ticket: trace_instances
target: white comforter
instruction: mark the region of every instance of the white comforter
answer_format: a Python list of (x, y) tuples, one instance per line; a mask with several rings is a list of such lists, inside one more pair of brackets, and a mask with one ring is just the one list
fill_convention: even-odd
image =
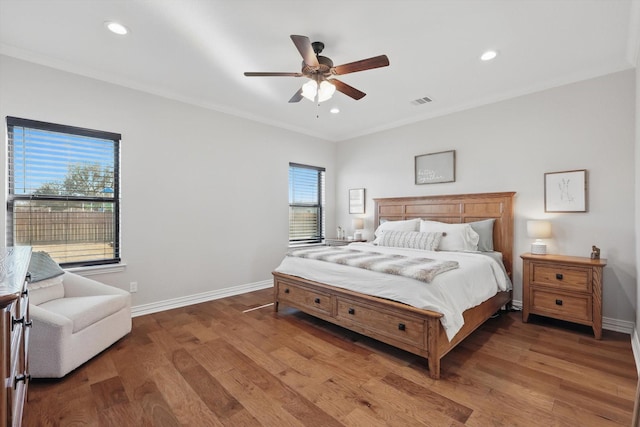
[(437, 275), (431, 283), (427, 283), (405, 277), (375, 272), (363, 269), (316, 260), (293, 257), (286, 257), (275, 271), (339, 287), (404, 303), (416, 307), (442, 313), (441, 322), (450, 341), (464, 324), (462, 313), (467, 309), (476, 306), (493, 296), (498, 292), (511, 289), (511, 283), (502, 266), (498, 256), (489, 256), (483, 253), (430, 251), (378, 246), (368, 243), (353, 243), (348, 246), (353, 249), (383, 253), (392, 253), (408, 256), (458, 261), (459, 268)]

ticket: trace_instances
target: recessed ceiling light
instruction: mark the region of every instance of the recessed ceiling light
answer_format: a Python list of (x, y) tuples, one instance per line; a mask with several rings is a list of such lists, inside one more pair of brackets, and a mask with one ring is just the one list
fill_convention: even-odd
[(118, 35), (125, 35), (130, 31), (125, 26), (117, 22), (111, 21), (109, 21), (104, 23), (105, 27), (112, 32)]
[(340, 109), (338, 107), (334, 107), (330, 109), (330, 113), (334, 114), (338, 114), (340, 111)]
[(493, 50), (488, 50), (481, 55), (480, 59), (483, 61), (488, 61), (493, 59), (497, 56), (497, 52)]

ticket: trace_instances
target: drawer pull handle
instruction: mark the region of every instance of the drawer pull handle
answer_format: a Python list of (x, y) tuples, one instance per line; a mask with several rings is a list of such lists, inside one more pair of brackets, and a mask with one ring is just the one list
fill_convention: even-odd
[(286, 294), (290, 293), (290, 292), (289, 288), (285, 288), (284, 293)]
[(31, 380), (31, 375), (27, 374), (22, 374), (15, 377), (14, 378), (14, 390), (17, 389), (17, 386), (19, 382), (23, 382), (26, 384), (27, 381)]
[(348, 310), (348, 314), (353, 315), (355, 314), (355, 309), (353, 308), (349, 308)]
[[(14, 330), (14, 326), (18, 324), (22, 324), (25, 325), (25, 319), (26, 318), (22, 317), (18, 319), (14, 318), (12, 318), (11, 330), (13, 331)], [(27, 323), (32, 323), (30, 322), (29, 322)], [(31, 326), (29, 325), (28, 325), (26, 326)]]
[(563, 301), (560, 299), (556, 299), (555, 301), (556, 305), (562, 306), (563, 305)]
[(398, 329), (402, 331), (405, 331), (406, 329), (406, 327), (404, 323), (399, 323), (398, 325)]
[(556, 273), (556, 279), (559, 280), (563, 280), (563, 274), (560, 273)]
[(315, 298), (314, 302), (317, 304), (321, 303), (320, 302), (320, 298)]

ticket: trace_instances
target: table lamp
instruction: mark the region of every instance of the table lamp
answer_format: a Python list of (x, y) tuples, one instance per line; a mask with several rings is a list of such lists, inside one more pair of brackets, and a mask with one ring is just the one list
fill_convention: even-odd
[(551, 238), (551, 224), (549, 221), (539, 220), (528, 220), (527, 223), (527, 232), (529, 237), (536, 239), (531, 246), (531, 254), (544, 255), (548, 252), (547, 251), (546, 244), (542, 242), (541, 238), (542, 239)]
[(362, 238), (362, 230), (364, 227), (364, 222), (363, 218), (355, 218), (353, 219), (352, 220), (352, 226), (354, 230), (354, 234), (353, 236), (354, 240), (361, 240)]

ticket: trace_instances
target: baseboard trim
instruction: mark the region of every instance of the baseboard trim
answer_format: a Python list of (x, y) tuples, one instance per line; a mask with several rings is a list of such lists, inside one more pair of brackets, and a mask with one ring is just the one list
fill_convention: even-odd
[(146, 304), (135, 306), (132, 307), (132, 317), (140, 316), (191, 305), (246, 293), (269, 288), (273, 286), (273, 280), (265, 280), (258, 282), (236, 286), (177, 298)]
[(638, 332), (635, 328), (631, 336), (632, 351), (633, 353), (637, 371), (640, 376), (640, 341), (638, 336)]
[[(635, 325), (633, 322), (617, 319), (603, 317), (603, 329), (623, 333), (628, 334), (633, 336), (634, 334)], [(522, 301), (517, 300), (513, 300), (512, 304), (515, 308), (522, 309)], [(636, 354), (635, 350), (633, 354)], [(640, 351), (640, 346), (638, 348)]]

